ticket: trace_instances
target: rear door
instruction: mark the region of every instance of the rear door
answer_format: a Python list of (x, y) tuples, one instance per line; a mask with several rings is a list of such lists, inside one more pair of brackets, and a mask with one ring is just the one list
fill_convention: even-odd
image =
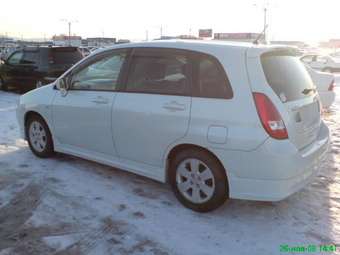
[(190, 89), (191, 83), (191, 66), (190, 61), (185, 51), (171, 49), (153, 48), (138, 48), (133, 50), (126, 78), (126, 85), (124, 91), (118, 93), (114, 105), (112, 117), (113, 136), (117, 150), (119, 156), (124, 160), (147, 164), (155, 166), (162, 166), (164, 153), (169, 145), (185, 135), (188, 128), (191, 103)]
[(294, 56), (294, 54), (288, 51), (281, 50), (265, 53), (261, 56), (261, 62), (265, 78), (269, 87), (275, 93), (271, 93), (273, 102), (280, 102), (275, 105), (280, 109), (284, 108), (284, 112), (281, 114), (287, 127), (289, 139), (295, 144), (298, 149), (301, 149), (315, 141), (318, 135), (321, 123), (319, 98), (315, 87), (309, 74), (304, 66), (298, 58)]
[(58, 77), (83, 58), (83, 56), (79, 49), (76, 47), (57, 47), (53, 48), (50, 48), (48, 55), (48, 61), (49, 67), (48, 76), (51, 77)]
[(20, 71), (21, 83), (23, 88), (34, 88), (36, 85), (38, 79), (39, 81), (40, 76), (38, 68), (40, 62), (40, 58), (39, 49), (34, 49), (30, 50), (28, 49), (24, 51), (23, 57), (20, 63)]

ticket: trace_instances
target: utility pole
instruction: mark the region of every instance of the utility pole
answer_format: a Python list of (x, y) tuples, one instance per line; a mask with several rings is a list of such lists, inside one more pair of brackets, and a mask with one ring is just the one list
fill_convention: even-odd
[(69, 46), (71, 46), (71, 29), (72, 23), (74, 23), (79, 22), (75, 20), (73, 21), (65, 19), (61, 19), (62, 22), (66, 22), (68, 25), (68, 36)]
[(163, 34), (163, 28), (161, 24), (160, 29), (160, 38), (162, 38)]
[(71, 36), (71, 22), (68, 22), (69, 36), (69, 40)]
[(263, 11), (263, 28), (262, 37), (264, 41), (264, 43), (267, 43), (267, 36), (268, 20), (267, 16), (268, 12), (269, 2), (265, 0), (263, 0), (263, 4), (254, 3), (253, 6), (257, 7), (261, 7), (261, 8)]
[(147, 33), (145, 33), (146, 37), (146, 41), (150, 40), (149, 39), (148, 30), (144, 31)]
[(264, 26), (263, 30), (264, 31), (263, 33), (264, 41), (266, 44), (267, 40), (266, 32), (267, 28), (267, 8), (265, 5), (264, 10)]

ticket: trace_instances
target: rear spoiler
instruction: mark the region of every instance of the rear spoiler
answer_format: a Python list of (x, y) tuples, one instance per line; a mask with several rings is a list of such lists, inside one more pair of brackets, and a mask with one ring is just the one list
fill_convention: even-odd
[(250, 58), (256, 58), (266, 53), (271, 54), (281, 54), (285, 53), (288, 55), (296, 56), (300, 56), (302, 55), (300, 49), (294, 46), (280, 45), (258, 45), (260, 46), (255, 45), (254, 46), (247, 49), (247, 57)]

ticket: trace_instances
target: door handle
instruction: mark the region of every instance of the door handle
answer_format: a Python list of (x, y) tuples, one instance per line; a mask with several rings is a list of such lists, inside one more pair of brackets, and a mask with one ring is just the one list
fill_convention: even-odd
[(90, 101), (96, 104), (108, 104), (109, 102), (109, 100), (105, 98), (101, 97), (98, 97)]
[(179, 111), (184, 111), (186, 109), (186, 105), (184, 104), (179, 103), (176, 101), (170, 101), (172, 102), (165, 103), (162, 108), (163, 108), (172, 112)]

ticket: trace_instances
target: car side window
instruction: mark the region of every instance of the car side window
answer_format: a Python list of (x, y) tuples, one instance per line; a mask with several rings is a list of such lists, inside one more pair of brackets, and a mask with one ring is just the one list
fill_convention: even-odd
[(196, 88), (194, 91), (194, 96), (209, 98), (218, 98), (229, 99), (233, 97), (233, 92), (230, 83), (224, 70), (218, 60), (211, 56), (203, 54), (197, 54), (196, 59), (196, 68), (197, 72)]
[(100, 59), (88, 65), (82, 69), (78, 72), (74, 74), (71, 80), (71, 89), (78, 90), (93, 90), (112, 91), (116, 90), (117, 85), (121, 69), (126, 58), (127, 54), (126, 52), (116, 52)]
[(25, 51), (23, 57), (21, 61), (22, 64), (28, 64), (32, 65), (37, 64), (39, 55), (38, 52)]
[(126, 85), (126, 91), (130, 92), (175, 95), (188, 95), (189, 91), (189, 85), (191, 80), (190, 61), (184, 52), (178, 50), (166, 49), (157, 49), (154, 48), (150, 49), (135, 49), (132, 55)]
[(23, 56), (23, 52), (22, 51), (18, 51), (20, 52), (17, 52), (10, 56), (9, 60), (8, 58), (8, 63), (13, 65), (18, 64), (20, 64), (21, 61)]

